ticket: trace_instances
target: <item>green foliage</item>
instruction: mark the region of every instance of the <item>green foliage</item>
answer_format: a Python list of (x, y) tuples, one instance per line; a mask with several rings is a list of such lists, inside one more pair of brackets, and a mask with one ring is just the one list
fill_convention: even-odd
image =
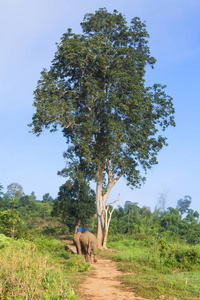
[(95, 198), (95, 194), (93, 190), (83, 181), (74, 180), (74, 182), (68, 180), (65, 184), (61, 186), (59, 192), (58, 197), (54, 203), (52, 214), (54, 216), (61, 216), (63, 223), (67, 225), (72, 231), (76, 223), (76, 219), (78, 218), (82, 220), (86, 220), (90, 218), (96, 211)]
[[(190, 300), (199, 300), (200, 296), (199, 287), (199, 273), (193, 272), (195, 273), (186, 273), (160, 274), (149, 269), (142, 270), (133, 275), (133, 268), (132, 271), (132, 275), (125, 275), (121, 277), (121, 278), (125, 285), (131, 287), (134, 291), (137, 296), (142, 296), (149, 299), (172, 299), (181, 300), (185, 299)], [(121, 268), (128, 267), (124, 262), (120, 264)]]
[[(137, 17), (133, 18), (129, 27), (124, 16), (115, 10), (111, 13), (101, 8), (93, 14), (86, 14), (81, 25), (83, 34), (74, 34), (70, 28), (62, 37), (49, 70), (44, 69), (41, 73), (41, 77), (34, 93), (34, 104), (36, 111), (33, 116), (31, 125), (33, 134), (40, 135), (44, 128), (54, 131), (61, 129), (69, 147), (65, 154), (67, 165), (64, 171), (65, 176), (73, 176), (74, 170), (79, 169), (80, 159), (84, 167), (81, 170), (88, 181), (95, 180), (100, 186), (101, 195), (96, 196), (101, 203), (98, 207), (103, 207), (102, 192), (104, 196), (108, 195), (112, 187), (120, 177), (124, 176), (131, 187), (140, 187), (145, 179), (141, 169), (145, 172), (157, 163), (157, 156), (162, 147), (167, 145), (165, 137), (159, 134), (159, 130), (164, 130), (169, 126), (175, 126), (172, 98), (165, 93), (165, 86), (156, 83), (151, 87), (145, 87), (145, 74), (147, 66), (154, 67), (155, 59), (150, 54), (148, 43), (149, 35), (146, 29), (146, 25)], [(102, 184), (106, 173), (106, 185)], [(66, 214), (63, 219), (67, 220), (70, 216)], [(101, 210), (98, 215), (102, 214)]]
[(0, 234), (0, 249), (1, 249), (10, 245), (11, 240), (12, 239), (8, 237), (3, 234)]
[[(23, 218), (24, 219), (30, 220), (30, 218), (35, 218), (39, 217), (48, 218), (51, 214), (53, 203), (53, 201), (50, 201), (46, 202), (38, 200), (37, 201), (32, 191), (31, 195), (25, 195), (20, 197), (12, 198), (7, 195), (8, 194), (4, 194), (3, 198), (0, 199), (1, 201), (1, 205), (0, 210), (3, 211), (11, 209), (12, 210), (14, 209), (18, 211)], [(50, 197), (49, 195), (50, 199), (53, 199)]]
[(0, 299), (51, 299), (76, 299), (75, 293), (69, 286), (66, 276), (69, 271), (66, 266), (59, 261), (55, 261), (49, 253), (40, 252), (35, 244), (21, 240), (15, 241), (13, 239), (7, 247), (0, 250), (0, 258), (1, 262), (0, 275), (1, 279), (0, 286)]
[(49, 193), (47, 193), (43, 195), (43, 202), (46, 202), (44, 203), (49, 202), (53, 202), (53, 198), (51, 197)]
[(0, 212), (0, 232), (4, 234), (9, 237), (12, 237), (19, 238), (23, 236), (24, 236), (26, 228), (25, 224), (21, 218), (19, 213), (16, 211), (12, 210), (8, 210), (6, 211)]
[(2, 189), (3, 191), (3, 187), (0, 183), (0, 198), (3, 194)]
[(67, 225), (63, 224), (56, 226), (52, 226), (54, 225), (50, 224), (46, 226), (43, 226), (40, 230), (40, 232), (42, 235), (51, 236), (65, 235), (69, 234), (69, 229)]
[(145, 206), (141, 208), (137, 206), (137, 204), (127, 201), (124, 206), (124, 208), (120, 207), (114, 210), (110, 227), (110, 233), (112, 236), (118, 234), (123, 234), (134, 236), (134, 239), (142, 240), (147, 238), (148, 235), (154, 238), (160, 238), (162, 237), (169, 241), (174, 241), (181, 240), (185, 241), (190, 244), (196, 244), (200, 243), (200, 229), (199, 216), (198, 212), (191, 209), (189, 209), (187, 214), (183, 220), (177, 209), (170, 207), (165, 211), (161, 211), (156, 208), (153, 213), (149, 208)]
[(125, 284), (133, 289), (137, 296), (141, 296), (152, 299), (160, 299), (161, 294), (164, 299), (173, 299), (173, 297), (180, 300), (185, 299), (199, 299), (200, 296), (199, 289), (200, 259), (200, 246), (198, 245), (192, 246), (182, 242), (173, 243), (163, 238), (157, 238), (147, 237), (146, 240), (135, 240), (134, 236), (127, 238), (124, 235), (124, 238), (119, 240), (114, 241), (114, 238), (108, 240), (108, 246), (115, 249), (115, 251), (109, 251), (106, 253), (101, 254), (119, 262), (118, 265), (121, 270), (126, 273), (121, 278)]
[(178, 200), (177, 205), (177, 207), (176, 207), (179, 211), (180, 212), (181, 216), (188, 211), (188, 209), (191, 203), (191, 199), (193, 199), (189, 196), (185, 196), (184, 199), (182, 199)]
[(184, 243), (170, 243), (164, 238), (151, 240), (148, 238), (145, 240), (139, 240), (123, 238), (124, 239), (117, 239), (114, 241), (108, 241), (108, 245), (109, 247), (121, 250), (121, 251), (114, 255), (115, 259), (118, 261), (123, 261), (136, 262), (153, 268), (161, 273), (171, 272), (175, 269), (190, 271), (191, 270), (196, 270), (200, 271), (200, 245), (190, 246)]
[(114, 235), (110, 235), (108, 239), (110, 242), (117, 242), (123, 240), (124, 240), (124, 236), (121, 234), (116, 234)]
[(72, 255), (74, 256), (70, 258), (72, 259), (66, 261), (65, 264), (65, 268), (71, 271), (81, 272), (82, 274), (82, 272), (86, 272), (90, 270), (90, 264), (85, 263), (85, 259), (84, 256), (76, 255)]
[(13, 198), (20, 197), (24, 195), (24, 193), (23, 189), (21, 185), (17, 183), (11, 183), (11, 184), (7, 186), (7, 193), (9, 196), (9, 197)]
[(200, 247), (198, 246), (189, 246), (191, 247), (186, 246), (183, 248), (184, 247), (180, 247), (177, 249), (173, 249), (169, 254), (166, 260), (166, 264), (173, 267), (178, 268), (180, 268), (184, 270), (200, 270)]
[(66, 259), (70, 257), (71, 253), (71, 252), (66, 251), (65, 245), (59, 240), (51, 237), (45, 236), (33, 236), (32, 235), (31, 240), (35, 244), (37, 249), (42, 253), (48, 253), (53, 257), (62, 257)]

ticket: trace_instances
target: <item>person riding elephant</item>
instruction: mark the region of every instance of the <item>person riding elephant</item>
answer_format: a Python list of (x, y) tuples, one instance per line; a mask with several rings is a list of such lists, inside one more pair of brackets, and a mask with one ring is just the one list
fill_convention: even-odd
[(76, 246), (77, 254), (81, 255), (82, 254), (81, 250), (80, 237), (82, 234), (81, 232), (78, 232), (74, 234), (73, 239), (75, 246)]
[(84, 227), (84, 232), (89, 231), (89, 227), (87, 223), (86, 223)]
[(77, 233), (80, 232), (82, 233), (82, 229), (80, 224), (79, 227), (77, 229)]
[(88, 231), (87, 231), (82, 234), (81, 234), (80, 238), (81, 250), (82, 252), (85, 256), (86, 262), (91, 262), (91, 255), (93, 251), (93, 258), (94, 262), (97, 262), (97, 240), (95, 236), (95, 235)]

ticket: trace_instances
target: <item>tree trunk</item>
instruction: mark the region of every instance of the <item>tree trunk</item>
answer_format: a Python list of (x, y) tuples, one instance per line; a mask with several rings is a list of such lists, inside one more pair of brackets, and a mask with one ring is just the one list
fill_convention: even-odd
[(104, 226), (104, 222), (105, 208), (108, 197), (113, 186), (115, 185), (116, 181), (116, 180), (109, 178), (109, 182), (107, 186), (107, 191), (104, 195), (102, 194), (103, 176), (103, 172), (98, 172), (97, 177), (96, 195), (97, 215), (97, 244), (98, 248), (101, 248), (103, 245), (105, 229)]
[(108, 249), (106, 244), (108, 235), (108, 227), (107, 227), (104, 232), (104, 236), (103, 245), (103, 249)]
[(77, 229), (81, 223), (81, 218), (77, 217), (76, 220), (75, 228), (74, 233), (74, 235), (77, 231)]
[(97, 214), (97, 246), (98, 248), (102, 247), (103, 240), (104, 226), (104, 208), (105, 208), (103, 203), (102, 186), (102, 179), (103, 178), (99, 177), (97, 182), (96, 191), (96, 196)]
[[(106, 209), (105, 207), (105, 227), (104, 234), (103, 245), (103, 249), (107, 249), (106, 243), (107, 241), (109, 227), (112, 215), (113, 212), (117, 202), (119, 201), (119, 196), (120, 196), (119, 194), (117, 200), (109, 204), (108, 205)], [(109, 208), (110, 204), (114, 204), (114, 205), (111, 211), (109, 211)], [(108, 211), (109, 213), (109, 219), (108, 216)]]
[(130, 212), (129, 210), (128, 217), (128, 233), (129, 231), (129, 222), (130, 216)]
[(108, 223), (108, 219), (107, 212), (108, 214), (108, 209), (109, 208), (105, 209), (105, 225), (104, 234), (103, 245), (103, 249), (107, 249), (106, 243), (108, 234), (108, 230), (109, 226)]

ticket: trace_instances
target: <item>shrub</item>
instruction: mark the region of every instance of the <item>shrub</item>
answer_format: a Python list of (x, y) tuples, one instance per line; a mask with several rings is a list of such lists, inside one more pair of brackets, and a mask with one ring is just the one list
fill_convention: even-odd
[(12, 238), (7, 237), (3, 234), (0, 234), (0, 249), (1, 249), (10, 245), (11, 239)]
[(119, 241), (124, 240), (124, 236), (121, 234), (117, 234), (113, 236), (108, 236), (108, 242), (115, 242)]
[(40, 236), (42, 237), (33, 237), (32, 241), (35, 243), (36, 247), (39, 251), (44, 253), (48, 253), (53, 257), (62, 257), (66, 259), (70, 257), (70, 252), (66, 251), (66, 247), (65, 246), (59, 239), (55, 239), (55, 238), (44, 236)]
[(24, 236), (26, 231), (26, 226), (24, 222), (21, 218), (18, 212), (14, 210), (5, 210), (7, 211), (0, 212), (0, 232), (9, 237), (13, 237), (20, 238)]
[(50, 224), (46, 226), (43, 226), (40, 231), (42, 234), (47, 235), (58, 235), (69, 234), (69, 230), (68, 226), (64, 225), (60, 226), (53, 226)]
[(62, 265), (56, 264), (56, 267), (49, 254), (41, 254), (33, 243), (18, 240), (16, 243), (13, 239), (8, 247), (1, 249), (0, 254), (0, 259), (1, 263), (0, 268), (0, 298), (3, 299), (52, 299), (75, 299), (74, 292), (70, 289), (68, 284), (63, 276), (64, 270)]

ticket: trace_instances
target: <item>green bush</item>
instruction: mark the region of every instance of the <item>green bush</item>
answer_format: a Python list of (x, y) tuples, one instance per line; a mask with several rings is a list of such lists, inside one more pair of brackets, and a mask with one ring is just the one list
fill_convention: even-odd
[(10, 245), (11, 239), (12, 238), (7, 237), (3, 234), (0, 234), (0, 249), (1, 249)]
[(39, 251), (34, 243), (21, 240), (12, 240), (9, 246), (0, 250), (0, 259), (1, 263), (0, 268), (0, 299), (38, 299), (42, 300), (49, 299), (53, 300), (62, 299), (76, 299), (73, 290), (70, 288), (65, 276), (66, 272), (63, 264), (56, 263), (48, 253), (44, 254)]
[(58, 239), (57, 239), (50, 237), (44, 236), (40, 236), (42, 237), (33, 237), (32, 241), (34, 242), (37, 248), (40, 252), (47, 252), (51, 254), (51, 256), (56, 257), (62, 257), (66, 259), (70, 258), (71, 252), (67, 251), (65, 245)]
[(111, 236), (109, 234), (108, 239), (108, 243), (111, 242), (115, 242), (119, 241), (124, 240), (124, 236), (121, 234), (118, 234)]
[(185, 270), (195, 270), (195, 269), (199, 270), (200, 268), (200, 250), (199, 246), (192, 246), (187, 249), (177, 249), (170, 252), (166, 261), (166, 264), (169, 265), (171, 260), (173, 265), (174, 264), (175, 267)]
[(148, 266), (164, 274), (168, 273), (173, 272), (174, 269), (180, 270), (200, 270), (200, 245), (190, 246), (184, 243), (175, 243), (169, 242), (164, 238), (159, 239), (143, 240), (142, 241), (131, 239), (127, 239), (125, 238), (120, 240), (117, 235), (116, 241), (113, 236), (112, 241), (108, 241), (108, 246), (120, 250), (114, 253), (114, 258), (118, 261), (124, 261), (134, 263), (138, 263), (144, 266)]
[(43, 226), (40, 231), (42, 233), (40, 234), (48, 235), (52, 235), (53, 236), (58, 235), (62, 235), (66, 234), (65, 235), (69, 234), (69, 230), (68, 226), (64, 225), (64, 224), (61, 226), (53, 226), (50, 224), (51, 225)]
[(1, 233), (9, 237), (20, 238), (24, 237), (26, 233), (26, 225), (24, 221), (21, 218), (20, 214), (15, 210), (7, 210), (5, 211), (0, 211), (0, 233)]

